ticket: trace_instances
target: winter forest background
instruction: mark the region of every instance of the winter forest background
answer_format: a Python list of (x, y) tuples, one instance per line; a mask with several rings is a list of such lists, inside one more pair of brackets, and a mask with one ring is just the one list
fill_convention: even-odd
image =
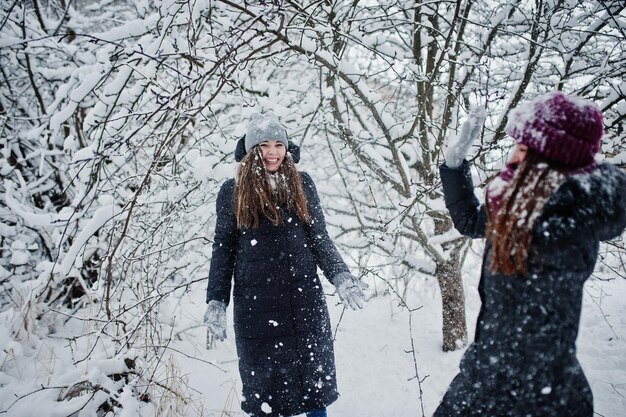
[[(336, 336), (340, 400), (329, 409), (332, 416), (423, 416), (433, 413), (471, 337), (478, 305), (476, 290), (482, 242), (464, 239), (453, 229), (442, 200), (438, 171), (446, 139), (453, 137), (471, 108), (486, 106), (488, 117), (479, 142), (470, 153), (478, 186), (500, 169), (513, 143), (504, 135), (508, 111), (522, 101), (556, 88), (592, 99), (604, 111), (606, 131), (600, 158), (626, 167), (626, 41), (626, 1), (541, 0), (373, 1), (101, 0), (3, 0), (0, 16), (0, 416), (241, 416), (232, 329), (226, 342), (206, 350), (206, 329), (201, 325), (217, 189), (235, 170), (233, 152), (250, 113), (272, 110), (287, 127), (291, 139), (302, 147), (301, 170), (308, 171), (317, 183), (331, 233), (352, 271), (370, 284), (366, 310), (344, 313), (329, 283), (325, 282)], [(622, 239), (603, 245), (594, 276), (587, 282), (578, 354), (593, 387), (598, 416), (619, 417), (626, 409), (626, 250)]]

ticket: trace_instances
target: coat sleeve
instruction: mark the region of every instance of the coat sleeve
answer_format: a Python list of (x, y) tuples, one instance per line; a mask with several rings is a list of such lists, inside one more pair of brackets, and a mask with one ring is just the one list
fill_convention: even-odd
[(325, 220), (317, 191), (313, 181), (307, 173), (302, 172), (301, 174), (304, 191), (307, 198), (310, 222), (307, 228), (308, 236), (308, 240), (311, 245), (317, 264), (323, 272), (326, 278), (332, 283), (335, 276), (342, 272), (350, 272), (327, 232)]
[(228, 180), (222, 186), (218, 194), (216, 205), (216, 218), (215, 235), (212, 250), (212, 254), (208, 282), (206, 300), (207, 303), (212, 300), (217, 300), (229, 304), (232, 277), (236, 259), (237, 241), (238, 237), (233, 202), (234, 184), (234, 180)]
[(450, 168), (443, 164), (440, 167), (440, 173), (444, 194), (445, 203), (456, 229), (463, 235), (475, 238), (479, 238), (484, 237), (486, 226), (486, 215), (484, 206), (480, 204), (475, 195), (468, 161), (464, 160), (461, 166), (457, 168)]

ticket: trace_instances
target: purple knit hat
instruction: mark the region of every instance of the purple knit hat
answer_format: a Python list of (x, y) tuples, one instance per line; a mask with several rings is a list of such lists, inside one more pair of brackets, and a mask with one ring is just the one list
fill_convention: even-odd
[(599, 109), (590, 101), (577, 97), (567, 95), (559, 91), (540, 96), (529, 102), (523, 104), (511, 111), (507, 127), (507, 132), (517, 143), (524, 144), (548, 159), (575, 168), (584, 167), (594, 162), (594, 156), (600, 148), (600, 142), (603, 131), (603, 118)]

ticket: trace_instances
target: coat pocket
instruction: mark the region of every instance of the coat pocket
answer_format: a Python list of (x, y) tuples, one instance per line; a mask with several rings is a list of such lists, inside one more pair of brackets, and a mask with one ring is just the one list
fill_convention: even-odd
[(257, 287), (264, 288), (269, 288), (278, 286), (284, 284), (285, 277), (288, 272), (284, 264), (280, 262), (277, 258), (270, 258), (259, 260), (246, 261), (242, 268), (242, 272), (239, 282), (248, 288), (253, 288)]
[(239, 360), (247, 364), (261, 364), (265, 365), (270, 364), (293, 363), (298, 361), (295, 344), (295, 339), (292, 335), (274, 338), (246, 338), (242, 337), (238, 338), (237, 345)]
[(294, 335), (294, 330), (293, 321), (288, 315), (282, 314), (276, 311), (247, 311), (237, 315), (235, 325), (235, 330), (238, 337), (253, 338), (277, 338)]

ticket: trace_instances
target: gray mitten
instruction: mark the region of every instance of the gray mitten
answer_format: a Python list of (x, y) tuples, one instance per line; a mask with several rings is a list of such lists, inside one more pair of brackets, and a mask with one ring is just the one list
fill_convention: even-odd
[(479, 135), (485, 120), (486, 116), (485, 112), (483, 108), (476, 108), (471, 110), (467, 120), (462, 125), (459, 134), (455, 140), (451, 140), (448, 144), (445, 153), (445, 163), (450, 168), (457, 168), (462, 164), (463, 160), (466, 156), (468, 151), (472, 144)]
[(208, 306), (203, 318), (203, 323), (208, 326), (215, 339), (222, 341), (226, 339), (226, 303), (216, 300), (211, 300), (208, 304)]
[(334, 277), (332, 281), (336, 288), (338, 296), (345, 306), (355, 310), (363, 308), (366, 302), (363, 290), (369, 287), (368, 285), (348, 272), (342, 272)]

